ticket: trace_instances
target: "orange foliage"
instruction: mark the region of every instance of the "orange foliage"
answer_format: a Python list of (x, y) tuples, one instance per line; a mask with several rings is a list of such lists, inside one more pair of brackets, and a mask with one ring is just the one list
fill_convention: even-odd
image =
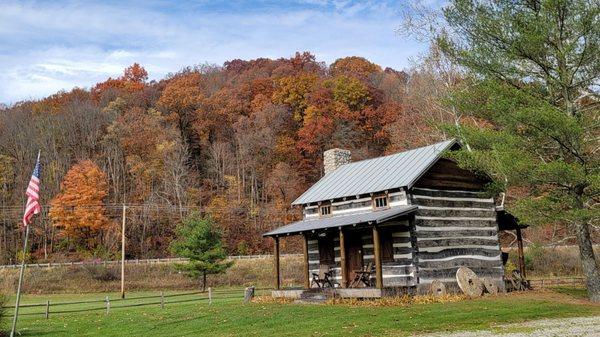
[(107, 229), (110, 224), (103, 202), (108, 193), (108, 186), (105, 173), (94, 163), (88, 159), (75, 165), (68, 171), (61, 184), (61, 191), (51, 202), (51, 207), (49, 215), (55, 227), (59, 228), (68, 238), (87, 243), (88, 247), (97, 243), (96, 235), (100, 230)]
[(68, 92), (61, 91), (36, 102), (34, 102), (31, 108), (34, 113), (47, 113), (56, 114), (60, 113), (65, 106), (69, 103), (73, 101), (82, 101), (87, 100), (89, 96), (89, 92), (83, 89), (79, 88), (75, 88)]
[(115, 121), (109, 131), (110, 136), (119, 140), (124, 153), (128, 170), (131, 175), (135, 193), (129, 200), (141, 202), (151, 193), (155, 181), (159, 180), (165, 169), (164, 160), (166, 153), (172, 150), (178, 140), (178, 134), (174, 127), (165, 122), (165, 118), (155, 109), (145, 111), (137, 106), (128, 110)]
[(365, 79), (373, 73), (381, 72), (382, 71), (381, 67), (375, 64), (370, 62), (362, 57), (353, 56), (337, 59), (330, 67), (330, 71), (333, 76), (344, 75), (352, 76), (360, 78)]
[(187, 112), (195, 110), (199, 105), (203, 97), (200, 86), (201, 80), (202, 79), (200, 74), (194, 72), (177, 77), (169, 82), (163, 91), (157, 103), (161, 107), (167, 111), (167, 113), (179, 116)]
[[(111, 185), (109, 196), (105, 186), (96, 186), (102, 193), (94, 194), (96, 198), (110, 197), (112, 202), (153, 203), (192, 205), (209, 211), (225, 231), (229, 252), (264, 252), (267, 242), (259, 234), (298, 217), (299, 212), (290, 209), (288, 203), (322, 175), (322, 152), (333, 147), (343, 147), (353, 151), (353, 157), (357, 159), (380, 155), (409, 141), (422, 141), (428, 125), (419, 111), (405, 109), (406, 75), (389, 69), (383, 72), (380, 67), (360, 57), (341, 58), (329, 67), (317, 61), (314, 55), (305, 52), (281, 59), (232, 60), (221, 66), (201, 66), (186, 69), (161, 81), (148, 82), (148, 72), (138, 64), (127, 67), (121, 76), (98, 83), (89, 91), (78, 89), (68, 93), (59, 93), (41, 101), (28, 103), (35, 112), (47, 111), (58, 114), (68, 114), (78, 100), (84, 100), (98, 112), (97, 120), (106, 123), (92, 137), (97, 137), (85, 151), (78, 151), (78, 140), (56, 141), (58, 145), (69, 144), (76, 155), (49, 164), (60, 178), (60, 167), (67, 167), (74, 157), (102, 157)], [(68, 236), (81, 236), (86, 231), (94, 232), (103, 219), (89, 225), (75, 221), (79, 210), (68, 204), (79, 197), (79, 189), (93, 189), (71, 181), (84, 179), (81, 162), (65, 177), (64, 190), (55, 199), (52, 214), (56, 226), (63, 228)], [(132, 233), (140, 243), (140, 254), (151, 254), (152, 246), (168, 239), (169, 230), (167, 226), (152, 226), (152, 233)], [(86, 138), (75, 131), (65, 132)]]
[(110, 78), (103, 82), (97, 84), (91, 89), (92, 96), (95, 100), (99, 100), (103, 93), (112, 89), (113, 90), (121, 91), (125, 93), (133, 93), (144, 89), (145, 83), (148, 77), (147, 71), (137, 63), (134, 63), (133, 65), (125, 69), (123, 75), (116, 79)]

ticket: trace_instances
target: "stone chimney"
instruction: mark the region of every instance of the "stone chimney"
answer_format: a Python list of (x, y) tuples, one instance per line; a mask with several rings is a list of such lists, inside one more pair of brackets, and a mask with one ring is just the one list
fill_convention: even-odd
[(351, 159), (351, 151), (347, 150), (336, 148), (324, 151), (324, 173), (327, 174), (333, 171), (339, 167), (346, 164), (350, 163)]

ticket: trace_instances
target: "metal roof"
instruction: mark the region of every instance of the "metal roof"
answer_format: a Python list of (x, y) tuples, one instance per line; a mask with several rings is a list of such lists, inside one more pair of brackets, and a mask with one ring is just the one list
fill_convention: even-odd
[(299, 221), (286, 225), (264, 234), (262, 236), (272, 236), (288, 234), (296, 234), (303, 232), (321, 229), (338, 227), (371, 222), (379, 223), (413, 212), (417, 209), (417, 206), (411, 205), (404, 206), (398, 206), (383, 210), (363, 213), (335, 216), (320, 218)]
[(403, 187), (411, 187), (441, 156), (444, 152), (457, 143), (452, 139), (443, 142), (395, 154), (351, 163), (341, 166), (323, 177), (294, 201), (292, 205), (304, 204), (377, 192)]

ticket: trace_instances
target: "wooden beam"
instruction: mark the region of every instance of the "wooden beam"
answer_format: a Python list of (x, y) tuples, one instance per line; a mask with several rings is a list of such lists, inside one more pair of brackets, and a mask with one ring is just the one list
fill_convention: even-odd
[(516, 231), (517, 240), (518, 246), (518, 256), (519, 270), (523, 279), (526, 279), (525, 263), (524, 258), (523, 240), (522, 237), (521, 228), (517, 226)]
[(308, 236), (305, 234), (303, 234), (303, 243), (304, 263), (304, 288), (309, 290), (310, 286), (309, 263), (308, 242)]
[(346, 261), (345, 239), (343, 230), (340, 228), (339, 232), (340, 250), (340, 255), (341, 277), (341, 286), (342, 288), (346, 288), (348, 284), (348, 279)]
[(382, 261), (381, 260), (381, 243), (378, 228), (375, 226), (373, 226), (373, 237), (374, 251), (374, 255), (376, 274), (376, 288), (381, 289), (383, 288)]
[(279, 237), (275, 236), (274, 239), (274, 263), (275, 283), (275, 289), (279, 290), (281, 288), (280, 275), (280, 266), (279, 241)]

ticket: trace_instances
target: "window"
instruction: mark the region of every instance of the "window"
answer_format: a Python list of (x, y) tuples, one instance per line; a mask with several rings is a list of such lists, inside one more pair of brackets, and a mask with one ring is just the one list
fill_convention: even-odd
[(317, 214), (318, 209), (315, 207), (313, 208), (305, 208), (305, 215), (310, 215)]
[(388, 206), (388, 203), (387, 196), (382, 196), (380, 197), (375, 197), (374, 200), (374, 207), (377, 208), (384, 208)]
[(323, 216), (327, 216), (331, 214), (331, 206), (329, 205), (325, 206), (321, 206), (320, 209), (320, 215)]

